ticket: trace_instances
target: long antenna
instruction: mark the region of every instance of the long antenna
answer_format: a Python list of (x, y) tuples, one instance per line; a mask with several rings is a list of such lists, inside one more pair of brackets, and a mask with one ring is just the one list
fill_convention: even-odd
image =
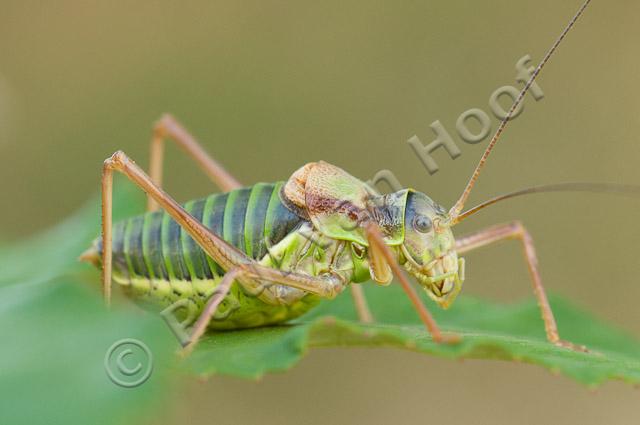
[(507, 124), (510, 120), (526, 94), (540, 72), (567, 34), (571, 29), (587, 7), (591, 0), (586, 0), (569, 22), (560, 35), (535, 69), (527, 82), (513, 103), (507, 114), (501, 122), (481, 158), (463, 192), (449, 212), (450, 217), (452, 224), (455, 224), (459, 215), (463, 208), (489, 156)]
[(481, 203), (458, 215), (456, 219), (457, 224), (472, 215), (489, 206), (504, 200), (525, 195), (537, 193), (560, 192), (581, 192), (604, 193), (640, 197), (640, 185), (608, 183), (592, 182), (567, 182), (565, 183), (559, 183), (542, 185), (530, 187), (497, 196)]

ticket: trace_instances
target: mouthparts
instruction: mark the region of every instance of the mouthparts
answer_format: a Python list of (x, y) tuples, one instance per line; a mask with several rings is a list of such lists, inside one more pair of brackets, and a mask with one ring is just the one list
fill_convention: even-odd
[(462, 258), (458, 259), (455, 252), (451, 251), (433, 260), (424, 266), (420, 266), (411, 260), (408, 261), (404, 264), (408, 272), (417, 279), (420, 284), (430, 297), (443, 308), (448, 308), (455, 298), (460, 290), (464, 279), (464, 261)]

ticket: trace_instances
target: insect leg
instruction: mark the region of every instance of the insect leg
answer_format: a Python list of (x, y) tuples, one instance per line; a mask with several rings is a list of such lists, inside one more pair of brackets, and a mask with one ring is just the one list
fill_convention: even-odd
[(104, 161), (102, 182), (103, 244), (102, 262), (103, 266), (103, 291), (108, 305), (110, 298), (111, 271), (112, 261), (112, 202), (113, 170), (121, 172), (156, 201), (195, 241), (208, 255), (226, 271), (238, 267), (242, 267), (244, 271), (243, 276), (240, 280), (248, 279), (251, 284), (262, 280), (294, 287), (327, 298), (333, 298), (344, 288), (345, 283), (338, 275), (329, 275), (317, 277), (269, 268), (262, 266), (228, 243), (205, 226), (190, 214), (172, 198), (152, 181), (147, 174), (120, 150)]
[(113, 219), (112, 215), (113, 193), (113, 178), (111, 169), (107, 167), (107, 162), (105, 161), (102, 174), (102, 229), (103, 250), (102, 259), (102, 274), (103, 296), (108, 307), (111, 299), (112, 261), (112, 225)]
[(568, 348), (578, 351), (586, 351), (586, 348), (560, 339), (555, 318), (546, 295), (538, 268), (538, 261), (533, 241), (529, 233), (519, 221), (515, 221), (510, 223), (494, 226), (470, 235), (461, 238), (456, 241), (456, 249), (459, 254), (463, 254), (474, 249), (480, 248), (499, 241), (509, 239), (516, 239), (522, 243), (524, 257), (525, 257), (531, 278), (535, 295), (538, 301), (545, 327), (547, 338), (550, 342), (557, 346)]
[[(212, 181), (224, 191), (229, 191), (241, 187), (241, 183), (237, 180), (206, 152), (195, 138), (171, 115), (165, 114), (158, 120), (153, 129), (153, 134), (150, 147), (150, 168), (149, 173), (153, 181), (160, 187), (162, 183), (162, 174), (164, 151), (164, 143), (165, 139), (172, 140), (190, 156), (203, 170), (208, 175)], [(152, 211), (158, 209), (158, 204), (154, 201), (152, 197), (148, 197), (148, 210)]]
[(234, 280), (241, 281), (245, 278), (256, 279), (293, 287), (300, 288), (299, 277), (303, 277), (315, 283), (316, 291), (310, 290), (308, 292), (313, 292), (331, 299), (336, 295), (344, 288), (345, 284), (336, 276), (331, 276), (323, 278), (312, 277), (304, 275), (298, 275), (293, 273), (289, 274), (263, 266), (254, 264), (246, 265), (240, 265), (226, 272), (222, 280), (209, 300), (203, 311), (193, 327), (189, 344), (183, 349), (182, 356), (188, 356), (206, 330), (211, 319), (215, 313), (218, 306), (228, 292)]
[(209, 323), (216, 311), (220, 303), (228, 293), (234, 280), (242, 273), (242, 268), (234, 268), (226, 273), (207, 303), (200, 316), (193, 327), (190, 339), (189, 344), (185, 346), (182, 352), (182, 355), (187, 356), (190, 354), (197, 343), (206, 330)]
[(369, 223), (366, 227), (366, 232), (369, 243), (369, 255), (378, 263), (384, 260), (398, 279), (418, 313), (421, 319), (435, 342), (440, 343), (454, 343), (459, 341), (459, 337), (455, 335), (443, 335), (434, 319), (423, 303), (403, 272), (395, 259), (393, 254), (389, 248), (384, 242), (382, 235), (378, 227), (373, 223)]
[(357, 284), (351, 284), (351, 292), (355, 308), (357, 312), (360, 322), (365, 323), (372, 323), (374, 320), (373, 316), (369, 308), (362, 286)]

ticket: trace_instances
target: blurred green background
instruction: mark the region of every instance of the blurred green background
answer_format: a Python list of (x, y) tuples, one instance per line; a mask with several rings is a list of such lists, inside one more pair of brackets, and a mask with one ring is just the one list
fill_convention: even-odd
[[(0, 225), (0, 241), (7, 242), (34, 234), (66, 217), (98, 192), (101, 160), (120, 148), (146, 167), (151, 124), (164, 112), (173, 112), (233, 174), (246, 183), (284, 179), (304, 162), (324, 159), (365, 180), (384, 167), (392, 170), (404, 184), (423, 191), (448, 207), (456, 200), (487, 142), (467, 145), (454, 133), (457, 115), (474, 106), (489, 111), (487, 98), (499, 85), (514, 84), (516, 60), (527, 53), (537, 62), (578, 6), (578, 1), (494, 1), (470, 2), (435, 0), (420, 2), (304, 2), (262, 1), (190, 2), (0, 1), (0, 189), (3, 195)], [(388, 422), (481, 423), (637, 423), (639, 393), (623, 384), (607, 384), (594, 393), (538, 367), (485, 361), (450, 362), (395, 350), (315, 350), (291, 372), (254, 383), (219, 377), (206, 382), (186, 382), (160, 423), (301, 423)], [(637, 54), (639, 2), (594, 2), (538, 81), (546, 97), (537, 103), (528, 96), (524, 112), (508, 129), (473, 194), (470, 205), (496, 194), (534, 184), (576, 180), (640, 183), (637, 165), (640, 155), (636, 129), (640, 108), (640, 59)], [(637, 260), (639, 200), (588, 194), (551, 194), (513, 200), (489, 210), (460, 225), (457, 235), (518, 217), (529, 227), (537, 246), (546, 287), (639, 336), (640, 264)], [(466, 293), (508, 302), (530, 296), (528, 277), (516, 243), (507, 243), (468, 255)], [(215, 191), (214, 186), (172, 145), (165, 165), (167, 190), (182, 201)], [(435, 138), (428, 125), (439, 118), (461, 147), (462, 157), (452, 161), (442, 149), (435, 154), (441, 171), (429, 176), (405, 140), (415, 134), (426, 144)]]

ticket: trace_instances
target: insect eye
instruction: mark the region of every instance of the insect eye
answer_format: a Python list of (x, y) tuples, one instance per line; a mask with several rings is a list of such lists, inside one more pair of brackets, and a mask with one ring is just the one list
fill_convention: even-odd
[(418, 215), (414, 218), (413, 225), (414, 229), (422, 233), (427, 233), (431, 230), (432, 226), (432, 221), (426, 216), (422, 215)]

